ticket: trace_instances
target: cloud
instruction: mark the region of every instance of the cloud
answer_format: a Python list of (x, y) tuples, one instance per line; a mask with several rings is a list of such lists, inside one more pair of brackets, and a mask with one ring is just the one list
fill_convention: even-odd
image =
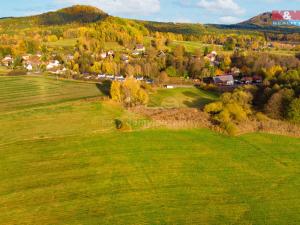
[(60, 3), (75, 4), (79, 4), (90, 5), (98, 7), (107, 12), (112, 14), (117, 13), (131, 14), (132, 13), (140, 15), (147, 15), (159, 12), (160, 10), (160, 0), (57, 0), (55, 1)]
[(234, 0), (200, 0), (197, 4), (198, 7), (209, 11), (215, 13), (217, 13), (225, 15), (229, 14), (240, 15), (244, 13), (246, 11), (238, 5)]
[(242, 21), (241, 20), (241, 19), (237, 17), (231, 16), (224, 16), (219, 18), (219, 22), (223, 24), (234, 24)]

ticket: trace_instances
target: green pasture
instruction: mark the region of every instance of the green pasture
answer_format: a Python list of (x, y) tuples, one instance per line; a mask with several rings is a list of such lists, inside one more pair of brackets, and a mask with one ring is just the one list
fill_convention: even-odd
[(70, 39), (62, 39), (55, 42), (46, 42), (45, 44), (50, 47), (74, 47), (76, 44), (78, 39), (74, 38)]
[(188, 107), (199, 108), (203, 107), (206, 104), (211, 102), (215, 100), (217, 100), (218, 96), (216, 93), (206, 91), (199, 89), (195, 87), (178, 87), (180, 88), (169, 89), (163, 88), (165, 89), (159, 89), (152, 94), (150, 96), (150, 101), (149, 106), (152, 107), (175, 108), (184, 108)]
[[(229, 137), (204, 129), (177, 130), (159, 129), (141, 129), (137, 126), (131, 131), (117, 131), (113, 122), (117, 119), (125, 121), (144, 121), (142, 117), (126, 110), (119, 105), (112, 102), (88, 97), (103, 95), (94, 84), (69, 81), (64, 81), (41, 77), (0, 77), (0, 155), (0, 224), (90, 224), (181, 224), (214, 224), (227, 225), (231, 224), (280, 225), (284, 224), (295, 225), (299, 223), (300, 199), (299, 191), (300, 183), (299, 172), (300, 150), (300, 139), (287, 137), (256, 133), (235, 137)], [(161, 96), (173, 95), (182, 98), (182, 106), (189, 107), (183, 102), (196, 100), (198, 95), (206, 101), (216, 99), (216, 95), (195, 89), (182, 89), (160, 90), (150, 98), (159, 106)], [(201, 105), (200, 101), (193, 106)]]
[(1, 112), (6, 111), (17, 110), (35, 106), (39, 106), (62, 102), (66, 101), (79, 99), (89, 97), (102, 96), (101, 88), (95, 84), (74, 81), (68, 80), (57, 80), (54, 78), (39, 76), (28, 76), (12, 77), (4, 76), (0, 78), (0, 104)]
[(222, 46), (218, 45), (205, 44), (198, 41), (173, 41), (171, 45), (171, 49), (173, 49), (178, 45), (182, 45), (184, 46), (186, 51), (194, 54), (195, 50), (200, 49), (203, 53), (206, 46), (210, 50), (214, 50), (218, 52), (219, 53), (230, 53), (230, 51), (224, 51)]

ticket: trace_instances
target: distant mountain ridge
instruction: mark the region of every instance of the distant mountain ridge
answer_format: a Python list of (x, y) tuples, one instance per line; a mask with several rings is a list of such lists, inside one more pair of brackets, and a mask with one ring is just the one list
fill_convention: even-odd
[(264, 13), (263, 13), (251, 18), (252, 19), (247, 20), (243, 22), (239, 23), (239, 25), (249, 25), (266, 26), (270, 26), (274, 25), (272, 23), (272, 13), (270, 12), (266, 12)]

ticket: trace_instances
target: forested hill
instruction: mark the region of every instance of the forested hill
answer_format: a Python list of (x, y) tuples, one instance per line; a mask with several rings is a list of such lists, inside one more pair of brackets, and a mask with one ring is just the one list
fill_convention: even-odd
[(25, 17), (12, 17), (0, 18), (0, 26), (2, 25), (8, 28), (23, 28), (40, 25), (50, 26), (57, 25), (62, 25), (74, 23), (82, 23), (80, 24), (93, 23), (102, 20), (110, 16), (103, 11), (95, 7), (82, 5), (74, 5), (74, 6), (66, 8), (61, 9), (53, 12), (49, 12), (38, 15), (31, 16)]
[(51, 12), (36, 16), (35, 17), (38, 21), (40, 23), (43, 25), (59, 25), (71, 23), (75, 22), (84, 23), (89, 23), (96, 22), (109, 16), (108, 15), (108, 14), (101, 10), (97, 8), (90, 6), (89, 6), (76, 5), (71, 7), (62, 9), (55, 12)]
[(228, 29), (249, 30), (253, 30), (265, 32), (270, 32), (286, 34), (295, 33), (300, 33), (300, 27), (292, 26), (273, 26), (272, 21), (272, 13), (270, 12), (265, 12), (240, 23), (236, 24), (228, 25), (221, 25), (217, 24), (213, 25), (215, 28), (224, 29)]

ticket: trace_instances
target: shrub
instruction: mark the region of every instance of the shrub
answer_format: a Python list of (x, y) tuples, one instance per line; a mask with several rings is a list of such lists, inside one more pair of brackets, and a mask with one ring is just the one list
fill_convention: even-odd
[(237, 128), (235, 124), (239, 123), (247, 119), (252, 112), (250, 104), (252, 100), (252, 94), (249, 92), (240, 89), (236, 89), (233, 93), (225, 93), (221, 96), (221, 100), (210, 104), (206, 105), (204, 109), (207, 113), (211, 114), (212, 118), (219, 123), (220, 127), (224, 130), (230, 135), (235, 135), (237, 132)]
[(279, 91), (275, 93), (274, 93), (268, 101), (265, 107), (265, 111), (267, 114), (269, 116), (274, 119), (279, 119), (286, 118), (287, 113), (287, 109), (289, 105), (292, 100), (294, 95), (294, 91), (291, 89), (283, 89)]
[(263, 122), (268, 120), (268, 117), (264, 114), (260, 112), (259, 111), (256, 115), (256, 117), (258, 120), (259, 121)]
[(127, 122), (125, 122), (119, 119), (115, 119), (115, 125), (117, 130), (124, 131), (130, 131), (131, 129), (131, 127), (129, 123)]
[(11, 76), (15, 76), (26, 75), (27, 74), (27, 70), (25, 69), (16, 69), (11, 71), (6, 75)]
[(231, 136), (233, 136), (237, 135), (238, 131), (237, 127), (234, 123), (230, 122), (226, 122), (228, 123), (223, 123), (221, 126), (226, 133)]
[(290, 103), (288, 111), (288, 118), (292, 121), (296, 122), (300, 122), (300, 98), (297, 98), (295, 99)]

